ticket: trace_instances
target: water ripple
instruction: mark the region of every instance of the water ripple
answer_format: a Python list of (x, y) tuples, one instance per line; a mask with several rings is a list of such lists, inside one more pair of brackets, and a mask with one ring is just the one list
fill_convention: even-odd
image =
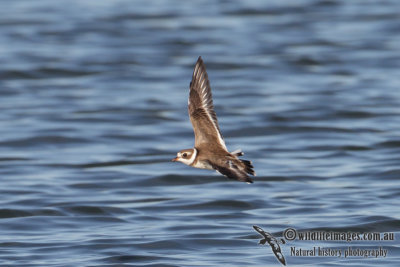
[[(318, 0), (286, 1), (156, 1), (81, 1), (19, 0), (7, 2), (7, 8), (0, 9), (0, 181), (0, 266), (7, 266), (175, 266), (280, 266), (270, 248), (258, 245), (260, 237), (251, 226), (258, 225), (279, 239), (286, 228), (309, 231), (366, 232), (394, 232), (396, 240), (363, 242), (288, 241), (280, 246), (289, 266), (365, 266), (369, 264), (398, 267), (400, 251), (398, 247), (399, 230), (400, 86), (398, 71), (400, 67), (398, 1), (340, 1)], [(234, 181), (208, 170), (202, 170), (171, 162), (178, 150), (193, 147), (193, 131), (187, 113), (187, 100), (190, 80), (196, 58), (201, 55), (206, 63), (221, 130), (230, 152), (241, 147), (246, 154), (244, 158), (252, 161), (258, 174), (251, 185)], [(370, 249), (383, 248), (389, 251), (385, 258), (294, 257), (290, 254), (293, 246), (300, 248), (325, 247), (346, 250), (349, 246)]]

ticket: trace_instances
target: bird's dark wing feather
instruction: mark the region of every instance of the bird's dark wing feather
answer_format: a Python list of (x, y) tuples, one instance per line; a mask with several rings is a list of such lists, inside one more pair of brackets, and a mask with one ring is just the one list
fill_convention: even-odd
[(229, 178), (238, 180), (239, 181), (250, 183), (254, 183), (253, 182), (247, 174), (245, 170), (238, 167), (237, 163), (234, 161), (236, 160), (224, 158), (219, 161), (220, 162), (214, 163), (210, 162), (211, 165), (215, 170)]
[(190, 119), (194, 129), (195, 137), (195, 145), (196, 147), (204, 143), (213, 143), (218, 142), (222, 148), (226, 149), (225, 143), (219, 128), (217, 117), (214, 110), (211, 89), (206, 69), (201, 57), (199, 57), (194, 69), (192, 80), (190, 84), (190, 93), (188, 103), (188, 108)]

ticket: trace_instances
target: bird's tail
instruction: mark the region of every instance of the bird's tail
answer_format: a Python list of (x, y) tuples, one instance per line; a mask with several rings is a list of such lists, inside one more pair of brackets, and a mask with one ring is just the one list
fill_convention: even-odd
[(245, 160), (240, 160), (241, 162), (245, 164), (245, 169), (246, 173), (250, 174), (254, 176), (256, 176), (256, 174), (254, 170), (254, 168), (251, 161)]
[[(245, 164), (245, 169), (246, 173), (250, 174), (254, 176), (256, 175), (254, 168), (251, 161), (238, 159)], [(233, 155), (239, 157), (239, 156), (243, 156), (245, 154), (240, 150), (242, 149), (238, 149), (230, 153)]]

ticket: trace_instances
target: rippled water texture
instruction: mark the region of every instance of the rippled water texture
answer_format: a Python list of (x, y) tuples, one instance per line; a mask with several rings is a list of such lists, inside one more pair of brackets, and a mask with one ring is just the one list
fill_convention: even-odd
[[(316, 0), (284, 1), (122, 1), (79, 1), (21, 0), (17, 1), (1, 1), (0, 24), (0, 266), (281, 266), (268, 245), (258, 245), (261, 236), (251, 226), (257, 225), (280, 240), (284, 230), (291, 227), (300, 231), (395, 232), (395, 241), (289, 241), (280, 245), (288, 266), (400, 266), (400, 186), (400, 1), (344, 1)], [(230, 180), (214, 172), (190, 168), (182, 164), (170, 162), (178, 150), (193, 147), (193, 133), (187, 114), (188, 88), (194, 64), (201, 54), (208, 70), (221, 129), (230, 150), (242, 148), (246, 159), (252, 160), (258, 175), (251, 185)], [(307, 249), (315, 246), (344, 250), (348, 248), (387, 249), (388, 256), (376, 258), (352, 257), (303, 257), (291, 255), (291, 247)]]

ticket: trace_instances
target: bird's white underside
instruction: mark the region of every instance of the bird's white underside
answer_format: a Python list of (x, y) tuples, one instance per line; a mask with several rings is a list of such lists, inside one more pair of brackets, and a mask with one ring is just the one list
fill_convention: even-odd
[(196, 164), (195, 163), (192, 167), (203, 169), (213, 170), (213, 168), (209, 163), (202, 161), (197, 161)]

